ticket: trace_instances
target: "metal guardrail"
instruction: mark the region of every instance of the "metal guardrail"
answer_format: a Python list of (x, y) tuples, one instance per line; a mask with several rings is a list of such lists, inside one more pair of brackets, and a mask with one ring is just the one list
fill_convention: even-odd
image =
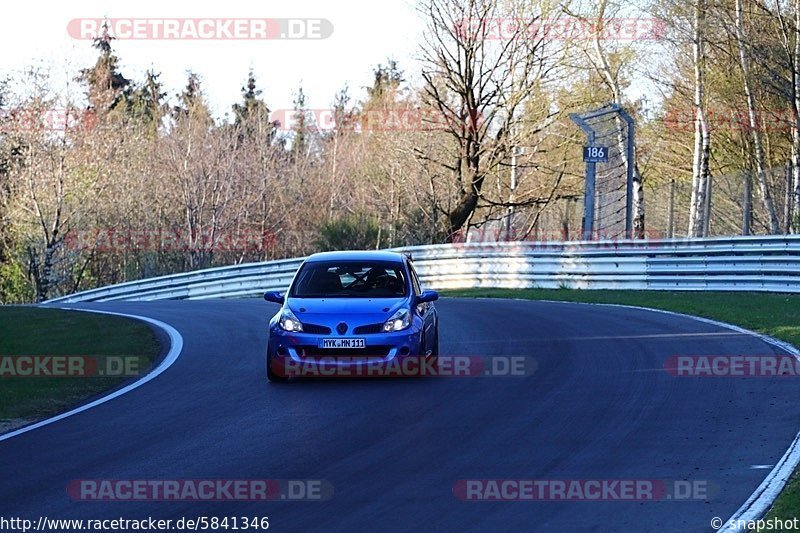
[[(685, 240), (598, 241), (582, 242), (515, 242), (448, 244), (399, 248), (394, 250), (411, 253), (423, 284), (432, 289), (477, 288), (556, 288), (664, 290), (761, 291), (800, 293), (800, 235), (786, 236), (716, 238)], [(46, 303), (98, 302), (127, 300), (202, 299), (260, 296), (265, 291), (286, 289), (303, 258), (229, 266), (136, 281), (90, 290), (50, 300)]]

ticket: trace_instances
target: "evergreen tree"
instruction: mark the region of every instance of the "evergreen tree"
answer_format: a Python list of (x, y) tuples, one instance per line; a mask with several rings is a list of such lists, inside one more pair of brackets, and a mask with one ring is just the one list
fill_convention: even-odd
[(395, 111), (407, 105), (400, 90), (401, 85), (404, 81), (403, 73), (395, 60), (389, 59), (387, 65), (380, 64), (373, 69), (373, 85), (366, 88), (368, 96), (361, 106), (361, 127), (371, 128), (368, 122), (368, 118), (373, 111)]
[(130, 81), (119, 72), (119, 59), (113, 52), (111, 42), (114, 38), (109, 34), (107, 21), (103, 26), (102, 35), (94, 39), (92, 46), (100, 52), (99, 56), (94, 66), (90, 68), (82, 70), (78, 80), (87, 83), (88, 87), (87, 95), (91, 109), (96, 113), (103, 114), (114, 108), (129, 95)]
[(265, 102), (259, 97), (263, 92), (256, 88), (256, 80), (252, 68), (248, 75), (247, 84), (241, 89), (243, 101), (233, 105), (234, 119), (234, 124), (237, 129), (240, 143), (246, 138), (263, 140), (270, 144), (275, 134), (275, 124), (269, 121), (270, 111)]
[(209, 128), (213, 123), (211, 113), (204, 99), (202, 90), (200, 77), (195, 73), (190, 70), (187, 74), (187, 83), (183, 91), (177, 95), (179, 104), (173, 108), (173, 117), (177, 122), (189, 118), (205, 122)]
[(350, 104), (351, 99), (349, 93), (349, 89), (346, 85), (337, 92), (334, 98), (333, 106), (334, 124), (337, 132), (341, 132), (353, 129), (356, 118), (356, 113)]
[(129, 100), (129, 112), (132, 117), (140, 120), (144, 123), (157, 129), (167, 110), (167, 106), (164, 101), (167, 93), (162, 91), (163, 86), (159, 79), (160, 73), (156, 73), (152, 69), (148, 70), (144, 81), (141, 85), (137, 85), (133, 90)]
[(302, 158), (307, 152), (310, 142), (308, 112), (306, 105), (306, 97), (302, 87), (300, 87), (293, 102), (293, 117), (292, 130), (294, 134), (291, 149), (292, 154), (295, 159)]
[(373, 70), (374, 78), (372, 87), (368, 87), (367, 90), (370, 100), (379, 100), (387, 94), (398, 91), (400, 86), (405, 80), (403, 76), (403, 72), (399, 67), (397, 61), (393, 59), (389, 59), (386, 66), (380, 64)]

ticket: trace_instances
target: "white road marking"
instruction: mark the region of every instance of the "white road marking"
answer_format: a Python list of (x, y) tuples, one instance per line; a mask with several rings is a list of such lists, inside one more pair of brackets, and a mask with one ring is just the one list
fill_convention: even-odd
[(163, 373), (178, 359), (183, 347), (183, 338), (175, 328), (163, 322), (147, 317), (129, 314), (105, 311), (59, 307), (59, 309), (74, 311), (88, 312), (119, 316), (136, 319), (149, 323), (165, 331), (170, 339), (170, 347), (169, 351), (161, 363), (151, 372), (139, 380), (96, 400), (69, 411), (24, 427), (0, 436), (0, 442), (7, 440), (51, 424), (83, 412), (108, 402), (140, 387), (151, 381)]

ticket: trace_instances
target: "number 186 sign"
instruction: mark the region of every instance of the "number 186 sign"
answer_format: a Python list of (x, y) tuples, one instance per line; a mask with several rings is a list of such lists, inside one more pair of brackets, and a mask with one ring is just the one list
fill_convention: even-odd
[(585, 146), (583, 149), (583, 158), (584, 162), (608, 162), (608, 148), (601, 146)]

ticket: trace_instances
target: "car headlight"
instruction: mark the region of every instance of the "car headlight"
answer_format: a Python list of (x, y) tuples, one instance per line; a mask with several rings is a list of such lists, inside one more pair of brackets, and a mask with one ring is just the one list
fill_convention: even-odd
[(282, 310), (279, 321), (279, 326), (284, 330), (288, 332), (302, 332), (303, 328), (302, 324), (299, 320), (290, 309), (286, 308)]
[(386, 321), (383, 327), (383, 332), (389, 332), (400, 331), (409, 327), (411, 320), (411, 312), (407, 309), (404, 308), (400, 309)]

